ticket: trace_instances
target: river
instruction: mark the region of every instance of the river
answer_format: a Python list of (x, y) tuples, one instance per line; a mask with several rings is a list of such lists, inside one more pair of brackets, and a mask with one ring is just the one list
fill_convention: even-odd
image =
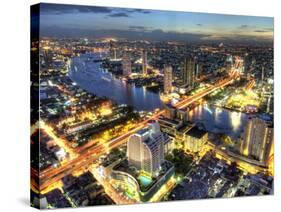
[[(152, 111), (158, 108), (164, 108), (158, 93), (149, 91), (142, 87), (137, 87), (119, 79), (115, 78), (115, 76), (108, 72), (100, 68), (100, 63), (93, 61), (100, 58), (98, 54), (85, 54), (72, 59), (71, 67), (69, 73), (70, 78), (82, 88), (93, 94), (100, 96), (100, 97), (105, 96), (115, 101), (120, 104), (125, 104), (133, 106), (137, 110), (142, 111)], [(241, 135), (247, 119), (247, 115), (242, 113), (207, 105), (200, 105), (189, 112), (189, 120), (205, 127), (208, 131), (216, 133), (223, 133), (236, 138)]]
[(100, 68), (100, 64), (92, 61), (98, 58), (94, 55), (87, 54), (82, 56), (73, 58), (71, 68), (69, 74), (70, 78), (78, 84), (82, 88), (86, 90), (91, 93), (95, 94), (101, 97), (105, 96), (115, 101), (120, 104), (125, 104), (133, 106), (137, 110), (152, 111), (157, 108), (163, 108), (163, 106), (158, 93), (146, 90), (144, 87), (138, 87), (116, 78), (111, 73), (104, 70)]

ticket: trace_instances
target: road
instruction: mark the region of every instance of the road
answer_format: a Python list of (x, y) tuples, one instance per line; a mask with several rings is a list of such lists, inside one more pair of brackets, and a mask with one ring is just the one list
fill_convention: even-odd
[[(40, 181), (39, 182), (40, 192), (46, 189), (54, 183), (61, 179), (65, 176), (70, 174), (74, 171), (90, 165), (93, 161), (97, 160), (100, 156), (121, 145), (127, 142), (128, 137), (139, 130), (145, 127), (149, 121), (157, 119), (158, 118), (165, 113), (163, 109), (148, 119), (140, 123), (139, 123), (137, 127), (129, 131), (125, 134), (114, 139), (109, 141), (107, 145), (102, 144), (98, 144), (94, 146), (76, 157), (68, 161), (61, 166), (56, 168), (50, 168), (39, 173), (39, 177)], [(213, 85), (202, 91), (192, 96), (188, 97), (174, 106), (180, 109), (186, 107), (194, 102), (211, 93), (218, 89), (219, 89), (233, 82), (234, 78), (230, 76), (226, 79), (220, 80)], [(60, 139), (59, 139), (60, 143), (64, 142)], [(38, 188), (35, 184), (33, 187)], [(44, 124), (40, 126), (46, 127)], [(48, 128), (48, 134), (50, 130)]]

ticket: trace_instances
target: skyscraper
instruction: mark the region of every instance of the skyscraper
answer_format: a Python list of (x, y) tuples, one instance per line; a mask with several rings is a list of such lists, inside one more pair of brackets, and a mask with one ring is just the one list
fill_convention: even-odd
[(110, 49), (110, 59), (112, 60), (116, 60), (117, 58), (117, 54), (115, 45), (113, 41), (110, 41), (109, 45)]
[(127, 144), (127, 153), (129, 164), (132, 165), (138, 169), (147, 173), (152, 176), (156, 176), (164, 160), (164, 145), (166, 142), (167, 137), (161, 132), (159, 124), (155, 121), (150, 121), (148, 128), (143, 129), (139, 131), (130, 137)]
[(122, 60), (123, 76), (124, 76), (126, 77), (131, 75), (131, 62), (128, 54), (126, 53), (124, 53)]
[(172, 68), (169, 64), (169, 67), (168, 65), (164, 67), (164, 93), (168, 94), (169, 93), (172, 91)]
[(203, 67), (202, 63), (199, 63), (197, 60), (195, 70), (195, 79), (198, 79), (201, 73), (202, 73)]
[(145, 74), (143, 75), (147, 74), (147, 53), (144, 49), (142, 52), (142, 74)]
[(261, 73), (261, 81), (264, 82), (264, 77), (265, 79), (264, 75), (265, 77), (265, 72), (264, 68), (265, 70), (264, 66), (262, 66)]
[(53, 59), (53, 55), (49, 48), (45, 47), (47, 48), (43, 48), (43, 60), (46, 68), (51, 68), (52, 66)]
[(241, 143), (240, 149), (240, 153), (245, 156), (248, 156), (266, 165), (268, 161), (270, 155), (270, 151), (273, 144), (273, 137), (274, 139), (273, 130), (273, 126), (271, 122), (268, 122), (260, 118), (250, 118), (247, 123), (245, 129), (243, 136), (243, 139)]
[(231, 72), (233, 65), (233, 59), (232, 55), (228, 55), (226, 58), (225, 64), (226, 72), (229, 73)]
[(190, 88), (190, 89), (193, 88), (194, 84), (195, 70), (195, 62), (193, 58), (189, 57), (185, 58), (183, 67), (182, 72), (183, 70), (183, 84)]

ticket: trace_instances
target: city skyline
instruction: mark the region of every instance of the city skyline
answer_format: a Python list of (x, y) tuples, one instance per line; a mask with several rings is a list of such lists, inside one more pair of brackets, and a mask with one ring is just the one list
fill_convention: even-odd
[[(120, 204), (130, 204), (169, 201), (266, 195), (272, 195), (274, 191), (274, 69), (273, 18), (148, 10), (137, 9), (51, 4), (32, 5), (31, 16), (31, 154), (31, 205), (38, 208), (54, 208)], [(46, 36), (46, 31), (54, 36)]]
[(108, 36), (109, 34), (114, 37), (126, 39), (168, 40), (189, 41), (230, 41), (234, 40), (249, 42), (271, 42), (273, 39), (273, 18), (269, 17), (244, 16), (204, 13), (152, 10), (121, 8), (104, 7), (73, 5), (41, 4), (41, 12), (40, 16), (41, 32), (42, 36), (73, 37), (88, 37), (99, 38)]

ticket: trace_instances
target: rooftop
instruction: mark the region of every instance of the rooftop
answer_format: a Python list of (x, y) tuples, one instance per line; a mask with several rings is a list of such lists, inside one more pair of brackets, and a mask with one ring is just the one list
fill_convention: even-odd
[(152, 177), (152, 178), (147, 176), (140, 171), (138, 170), (134, 167), (130, 165), (129, 166), (128, 160), (124, 160), (122, 161), (113, 167), (114, 172), (115, 171), (119, 171), (124, 172), (129, 174), (136, 179), (139, 185), (141, 190), (144, 192), (148, 191), (162, 176), (166, 174), (166, 172), (172, 168), (173, 166), (173, 164), (172, 163), (168, 161), (164, 161), (161, 165), (161, 170), (159, 174), (156, 178)]
[(136, 132), (136, 134), (140, 135), (141, 136), (142, 136), (150, 130), (147, 128), (143, 128), (145, 129), (142, 129)]
[(197, 126), (192, 127), (187, 133), (186, 131), (186, 135), (200, 139), (201, 138), (206, 134), (207, 134), (207, 131), (199, 129)]

